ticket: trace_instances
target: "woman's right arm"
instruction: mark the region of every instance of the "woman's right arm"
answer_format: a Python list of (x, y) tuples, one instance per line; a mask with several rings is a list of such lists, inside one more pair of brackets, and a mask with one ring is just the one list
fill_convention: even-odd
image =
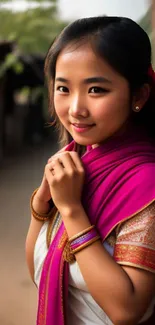
[[(33, 216), (31, 216), (31, 220), (26, 240), (26, 257), (28, 268), (29, 269), (32, 280), (34, 281), (34, 250), (36, 241), (42, 226), (43, 226), (44, 222), (36, 220)], [(50, 192), (48, 183), (44, 174), (42, 182), (35, 195), (33, 199), (33, 208), (37, 213), (41, 214), (45, 214), (49, 212), (50, 208), (49, 200), (51, 199), (51, 194)], [(66, 147), (59, 151), (47, 161), (49, 163), (58, 156), (61, 152), (65, 150)]]
[[(44, 222), (45, 221), (41, 221), (37, 220), (32, 216), (31, 215), (31, 220), (27, 236), (26, 241), (26, 259), (28, 267), (32, 279), (34, 282), (34, 250), (36, 241), (42, 226), (43, 226)], [(35, 195), (33, 201), (33, 209), (39, 213), (40, 214), (44, 214), (49, 212), (50, 207), (48, 202), (40, 199), (39, 195), (40, 191), (39, 193), (40, 187)]]

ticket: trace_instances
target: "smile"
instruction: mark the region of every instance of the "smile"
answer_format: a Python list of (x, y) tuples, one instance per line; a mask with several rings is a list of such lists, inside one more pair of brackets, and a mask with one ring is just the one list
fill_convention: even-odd
[(72, 125), (75, 131), (79, 133), (85, 132), (91, 129), (94, 125), (95, 124), (88, 125), (90, 124), (81, 124), (73, 123)]

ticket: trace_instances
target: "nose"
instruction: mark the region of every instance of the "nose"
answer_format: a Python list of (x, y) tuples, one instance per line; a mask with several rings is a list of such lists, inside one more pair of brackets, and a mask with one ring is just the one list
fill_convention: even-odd
[(80, 117), (87, 117), (89, 116), (89, 112), (86, 106), (86, 102), (83, 96), (77, 95), (77, 94), (73, 96), (70, 103), (69, 114), (70, 115), (75, 118)]

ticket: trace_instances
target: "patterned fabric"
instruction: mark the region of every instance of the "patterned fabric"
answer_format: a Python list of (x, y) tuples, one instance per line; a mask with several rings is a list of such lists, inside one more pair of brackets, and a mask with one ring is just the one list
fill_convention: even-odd
[(52, 218), (48, 224), (47, 234), (46, 239), (47, 246), (49, 249), (49, 247), (57, 232), (61, 224), (61, 222), (62, 220), (60, 215), (58, 211), (55, 214), (54, 218)]
[(122, 265), (126, 265), (133, 266), (153, 272), (155, 272), (155, 201), (147, 207), (142, 211), (132, 218), (119, 225), (116, 229), (115, 234), (115, 238), (113, 233), (108, 240), (109, 243), (113, 244), (115, 239), (114, 252), (114, 258), (116, 262)]

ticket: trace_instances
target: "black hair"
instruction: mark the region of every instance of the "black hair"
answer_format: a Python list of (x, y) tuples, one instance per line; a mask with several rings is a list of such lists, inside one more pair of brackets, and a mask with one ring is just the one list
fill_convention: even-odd
[(152, 80), (148, 73), (148, 71), (151, 65), (151, 46), (149, 38), (146, 32), (135, 22), (129, 18), (119, 17), (100, 16), (98, 17), (85, 18), (77, 20), (66, 27), (54, 41), (47, 54), (45, 65), (45, 74), (46, 74), (49, 87), (50, 96), (50, 108), (53, 112), (55, 119), (59, 124), (61, 131), (61, 137), (67, 134), (55, 115), (53, 103), (53, 87), (55, 76), (55, 67), (58, 56), (63, 49), (70, 44), (79, 44), (89, 42), (95, 52), (102, 58), (117, 72), (127, 79), (131, 92), (131, 96), (147, 82), (151, 88), (149, 99), (139, 113), (132, 113), (135, 124), (143, 126), (149, 133), (153, 137), (155, 137), (155, 130), (154, 126), (155, 116), (155, 98), (154, 96), (155, 84), (153, 88)]

